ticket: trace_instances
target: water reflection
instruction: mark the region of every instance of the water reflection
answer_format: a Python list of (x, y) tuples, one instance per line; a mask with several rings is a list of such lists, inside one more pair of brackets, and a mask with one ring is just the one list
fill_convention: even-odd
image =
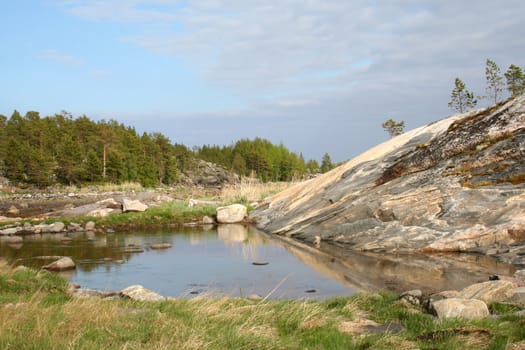
[(322, 249), (318, 249), (300, 244), (287, 238), (279, 238), (285, 245), (286, 249), (310, 266), (327, 276), (359, 291), (393, 290), (399, 292), (414, 289), (420, 289), (425, 293), (430, 293), (446, 290), (459, 290), (469, 285), (482, 281), (487, 281), (490, 275), (512, 275), (516, 269), (511, 265), (499, 262), (486, 256), (471, 254), (447, 253), (429, 255), (415, 254), (407, 255), (362, 253), (352, 252), (335, 245), (323, 244)]
[[(409, 256), (358, 254), (325, 243), (320, 250), (285, 238), (269, 237), (257, 231), (252, 227), (236, 224), (229, 224), (203, 230), (191, 228), (175, 232), (167, 231), (105, 234), (98, 233), (38, 234), (23, 237), (23, 243), (12, 244), (0, 239), (0, 256), (16, 264), (38, 268), (51, 261), (45, 257), (70, 256), (77, 264), (77, 269), (63, 275), (86, 288), (109, 290), (118, 290), (133, 284), (141, 284), (164, 295), (177, 296), (208, 292), (236, 296), (253, 294), (266, 295), (275, 289), (273, 297), (295, 298), (308, 296), (322, 298), (338, 295), (349, 295), (357, 291), (383, 290), (387, 289), (399, 291), (417, 288), (427, 292), (449, 289), (460, 289), (467, 285), (487, 278), (491, 274), (511, 274), (515, 271), (510, 265), (498, 263), (485, 257), (469, 255), (434, 255), (430, 256), (414, 255)], [(151, 249), (152, 244), (170, 243), (171, 247), (167, 249)], [(252, 266), (253, 261), (269, 261), (269, 266)], [(313, 291), (317, 293), (305, 295), (305, 291)]]

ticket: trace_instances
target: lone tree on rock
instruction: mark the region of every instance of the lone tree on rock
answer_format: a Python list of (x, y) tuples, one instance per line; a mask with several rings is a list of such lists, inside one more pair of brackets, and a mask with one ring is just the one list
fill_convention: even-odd
[(457, 111), (461, 113), (465, 112), (475, 107), (477, 103), (473, 93), (467, 90), (465, 85), (458, 76), (455, 80), (455, 87), (452, 91), (451, 96), (451, 101), (447, 104), (450, 108)]
[(322, 173), (328, 172), (329, 170), (333, 169), (334, 166), (331, 159), (330, 155), (327, 153), (326, 152), (323, 156), (321, 165), (320, 169)]
[(520, 93), (525, 91), (525, 76), (522, 69), (518, 66), (511, 64), (507, 71), (506, 71), (504, 75), (506, 79), (507, 83), (507, 88), (512, 95), (512, 96), (516, 96)]
[(382, 123), (383, 130), (384, 129), (389, 134), (391, 138), (399, 135), (403, 133), (404, 129), (404, 121), (397, 122), (392, 119), (389, 119)]
[(502, 93), (504, 84), (500, 69), (494, 61), (487, 59), (486, 62), (486, 67), (485, 71), (486, 75), (487, 86), (486, 90), (488, 94), (487, 98), (493, 99), (495, 105), (497, 103), (501, 93)]

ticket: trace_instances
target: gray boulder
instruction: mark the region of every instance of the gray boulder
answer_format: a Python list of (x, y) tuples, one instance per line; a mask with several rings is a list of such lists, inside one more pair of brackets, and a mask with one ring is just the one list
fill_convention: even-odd
[(490, 315), (487, 305), (483, 301), (476, 299), (450, 298), (432, 302), (431, 308), (438, 318), (442, 319), (447, 318), (461, 318), (469, 320), (485, 318)]

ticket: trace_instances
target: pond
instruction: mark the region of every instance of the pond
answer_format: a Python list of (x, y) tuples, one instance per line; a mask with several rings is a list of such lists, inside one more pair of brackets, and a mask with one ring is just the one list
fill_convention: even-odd
[[(106, 290), (119, 290), (134, 284), (140, 284), (162, 295), (177, 297), (210, 293), (214, 295), (242, 296), (257, 295), (272, 298), (294, 298), (307, 297), (324, 298), (336, 295), (352, 295), (355, 290), (325, 276), (303, 263), (280, 244), (250, 227), (239, 225), (224, 225), (208, 230), (188, 230), (105, 234), (83, 233), (67, 233), (68, 241), (63, 234), (25, 236), (23, 245), (0, 244), (0, 255), (13, 263), (39, 268), (52, 260), (36, 257), (55, 256), (71, 256), (77, 265), (76, 270), (61, 274), (84, 288)], [(151, 249), (152, 244), (170, 243), (171, 249)]]
[[(398, 255), (353, 253), (339, 247), (325, 244), (319, 249), (284, 238), (270, 237), (249, 226), (234, 224), (202, 229), (169, 230), (126, 233), (75, 233), (25, 236), (22, 244), (14, 245), (0, 242), (0, 256), (15, 264), (39, 268), (53, 260), (42, 258), (52, 256), (71, 256), (77, 265), (76, 270), (65, 272), (63, 276), (85, 288), (103, 290), (119, 290), (131, 285), (138, 284), (165, 296), (180, 297), (191, 297), (204, 294), (234, 296), (248, 296), (254, 294), (270, 298), (308, 298), (323, 299), (335, 296), (348, 296), (360, 291), (394, 290), (398, 292), (417, 288), (427, 293), (448, 289), (460, 289), (475, 282), (484, 281), (492, 274), (508, 275), (514, 272), (513, 267), (479, 255), (458, 254), (454, 255)], [(164, 249), (152, 249), (152, 244), (169, 243), (171, 247)]]

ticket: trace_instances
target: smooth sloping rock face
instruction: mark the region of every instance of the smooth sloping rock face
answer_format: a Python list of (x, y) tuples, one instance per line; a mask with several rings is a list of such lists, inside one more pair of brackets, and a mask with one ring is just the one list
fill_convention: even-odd
[(431, 306), (439, 319), (448, 318), (480, 319), (490, 315), (487, 305), (483, 301), (476, 299), (472, 299), (453, 298), (449, 299), (445, 299), (433, 302)]
[(461, 291), (458, 296), (459, 298), (474, 299), (478, 299), (484, 301), (487, 305), (495, 302), (502, 302), (507, 300), (513, 296), (514, 292), (514, 286), (512, 282), (508, 281), (489, 281), (475, 284), (467, 287)]
[(164, 301), (167, 299), (166, 298), (152, 291), (147, 289), (140, 285), (133, 285), (124, 289), (120, 292), (121, 296), (129, 298), (133, 300), (142, 301), (149, 301), (153, 302)]
[(77, 268), (73, 260), (69, 257), (63, 257), (58, 260), (53, 262), (52, 263), (42, 267), (44, 269), (46, 269), (52, 271), (61, 271), (73, 269)]
[(232, 223), (237, 223), (243, 221), (247, 214), (247, 209), (245, 205), (239, 204), (234, 204), (224, 207), (218, 207), (216, 210), (218, 224), (219, 223), (227, 224)]
[[(375, 147), (335, 169), (314, 179), (296, 185), (272, 197), (257, 208), (251, 215), (257, 222), (258, 227), (269, 233), (285, 235), (312, 243), (317, 235), (323, 240), (347, 244), (356, 250), (401, 252), (422, 251), (463, 251), (496, 243), (525, 243), (525, 172), (525, 94), (491, 108), (450, 117), (408, 132)], [(508, 259), (525, 259), (515, 255)]]

